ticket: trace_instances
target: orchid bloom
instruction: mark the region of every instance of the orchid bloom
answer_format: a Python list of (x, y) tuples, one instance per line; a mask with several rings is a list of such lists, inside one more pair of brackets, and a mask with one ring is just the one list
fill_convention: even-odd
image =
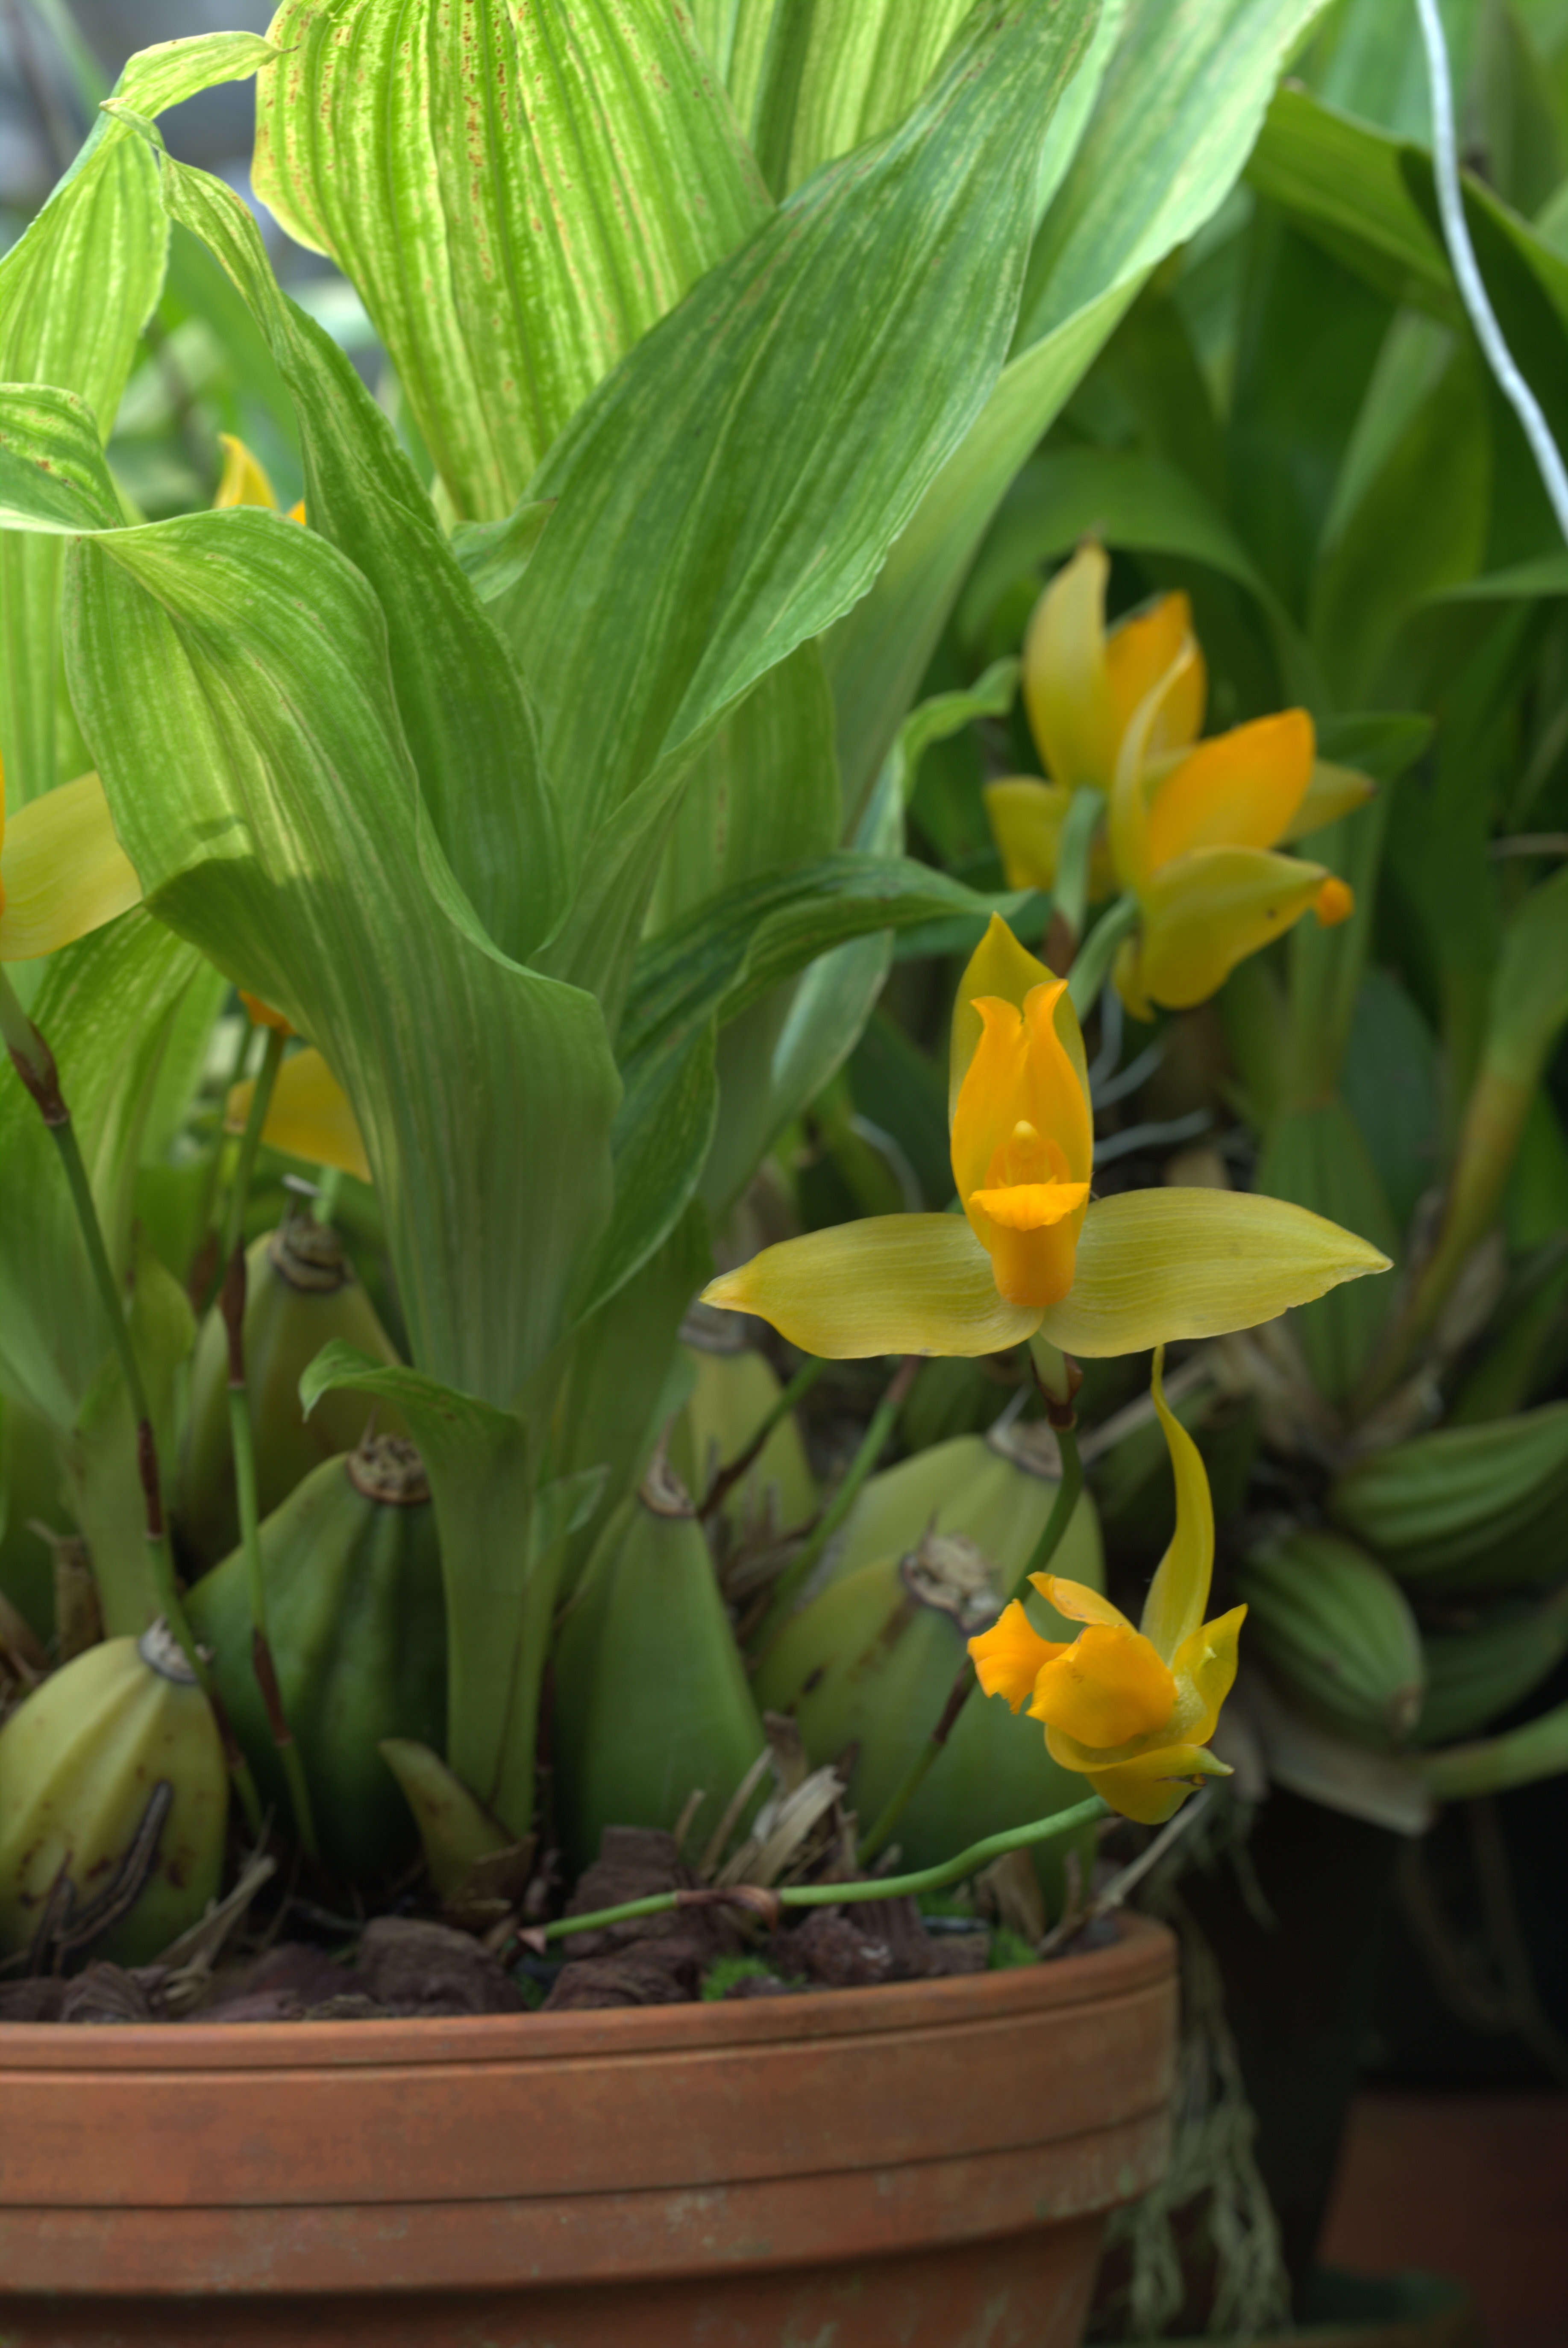
[(1091, 787), (1107, 794), (1109, 820), (1090, 856), (1090, 896), (1130, 891), (1139, 907), (1139, 930), (1121, 948), (1114, 977), (1129, 1010), (1149, 1019), (1153, 1003), (1186, 1009), (1212, 994), (1237, 963), (1283, 933), (1310, 909), (1325, 925), (1344, 920), (1354, 908), (1350, 889), (1322, 866), (1273, 851), (1364, 802), (1371, 787), (1360, 774), (1317, 760), (1313, 723), (1305, 710), (1288, 710), (1200, 742), (1207, 679), (1186, 596), (1171, 593), (1108, 632), (1102, 615), (1109, 561), (1099, 547), (1086, 544), (1044, 591), (1025, 642), (1026, 707), (1050, 782), (1015, 777), (987, 786), (985, 803), (1009, 887), (1050, 889), (1055, 882), (1061, 831), (1075, 788)]
[[(369, 1183), (373, 1179), (364, 1143), (346, 1095), (316, 1047), (307, 1045), (280, 1063), (260, 1137), (268, 1146), (319, 1167), (331, 1167)], [(242, 1135), (247, 1127), (256, 1080), (246, 1079), (231, 1087), (225, 1105), (225, 1130)], [(252, 1022), (290, 1038), (295, 1032), (285, 1017), (256, 995), (241, 990), (241, 1000)]]
[(1055, 1643), (1036, 1632), (1021, 1602), (1013, 1600), (992, 1628), (968, 1642), (983, 1692), (1005, 1696), (1016, 1715), (1026, 1701), (1030, 1717), (1043, 1722), (1047, 1750), (1058, 1766), (1081, 1774), (1113, 1809), (1144, 1824), (1162, 1824), (1202, 1779), (1232, 1774), (1207, 1748), (1236, 1673), (1238, 1635), (1245, 1606), (1205, 1622), (1214, 1550), (1212, 1504), (1202, 1455), (1164, 1402), (1161, 1354), (1156, 1351), (1151, 1394), (1170, 1449), (1176, 1487), (1176, 1531), (1150, 1585), (1138, 1630), (1098, 1591), (1046, 1572), (1029, 1578), (1057, 1612), (1085, 1626), (1071, 1642)]
[(1388, 1259), (1359, 1239), (1302, 1209), (1256, 1195), (1167, 1187), (1091, 1200), (1092, 1124), (1082, 1037), (1066, 987), (994, 916), (963, 977), (951, 1026), (950, 1153), (961, 1213), (878, 1216), (775, 1244), (707, 1287), (705, 1303), (764, 1317), (801, 1351), (835, 1359), (897, 1353), (977, 1356), (1037, 1336), (1080, 1356), (1140, 1351), (1168, 1338), (1209, 1336), (1255, 1325), (1349, 1279), (1387, 1269)]
[(0, 962), (22, 962), (49, 954), (111, 921), (141, 901), (141, 886), (116, 836), (102, 786), (96, 773), (89, 773), (32, 799), (6, 820), (3, 773), (0, 777)]

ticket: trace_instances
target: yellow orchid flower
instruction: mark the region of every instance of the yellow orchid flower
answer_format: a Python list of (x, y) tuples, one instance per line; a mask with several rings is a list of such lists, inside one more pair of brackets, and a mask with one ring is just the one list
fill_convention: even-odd
[(984, 1354), (1038, 1335), (1064, 1352), (1098, 1356), (1139, 1351), (1169, 1338), (1209, 1336), (1254, 1325), (1346, 1280), (1389, 1268), (1379, 1251), (1306, 1210), (1257, 1195), (1172, 1187), (1089, 1200), (1093, 1135), (1081, 1034), (1065, 986), (994, 916), (963, 977), (952, 1022), (950, 1071), (951, 1159), (961, 1213), (876, 1217), (783, 1241), (708, 1284), (705, 1303), (764, 1317), (802, 1351), (834, 1359), (887, 1354)]
[(1214, 994), (1235, 963), (1281, 934), (1310, 909), (1325, 925), (1346, 919), (1354, 907), (1350, 890), (1323, 867), (1272, 852), (1364, 802), (1372, 787), (1360, 774), (1317, 759), (1311, 717), (1293, 709), (1199, 742), (1208, 684), (1186, 597), (1169, 594), (1108, 632), (1103, 618), (1109, 563), (1101, 548), (1086, 543), (1044, 590), (1025, 639), (1025, 705), (1049, 781), (1011, 776), (986, 786), (985, 805), (1009, 889), (1054, 889), (1063, 829), (1075, 790), (1089, 786), (1109, 795), (1109, 824), (1093, 840), (1088, 878), (1090, 901), (1128, 891), (1138, 900), (1139, 932), (1121, 945), (1114, 977), (1129, 1010), (1147, 1020), (1155, 1003), (1185, 1009)]
[[(368, 1183), (373, 1178), (364, 1143), (347, 1096), (315, 1047), (308, 1045), (280, 1063), (260, 1136), (266, 1145), (312, 1164), (334, 1168)], [(255, 1079), (246, 1079), (231, 1087), (225, 1105), (225, 1130), (239, 1136), (245, 1132), (255, 1091)], [(258, 996), (241, 989), (241, 999), (252, 1022), (289, 1038), (295, 1033), (287, 1019)]]
[(1050, 1642), (1035, 1632), (1020, 1601), (1013, 1601), (992, 1628), (968, 1642), (982, 1691), (1005, 1696), (1016, 1715), (1027, 1701), (1030, 1717), (1043, 1722), (1047, 1750), (1059, 1766), (1081, 1774), (1112, 1808), (1144, 1824), (1162, 1824), (1202, 1779), (1232, 1774), (1207, 1748), (1236, 1673), (1238, 1635), (1245, 1606), (1204, 1622), (1213, 1563), (1213, 1514), (1206, 1473), (1196, 1446), (1168, 1408), (1162, 1392), (1162, 1352), (1156, 1352), (1151, 1392), (1171, 1453), (1176, 1486), (1176, 1531), (1150, 1588), (1139, 1629), (1095, 1591), (1046, 1572), (1030, 1578), (1057, 1612), (1085, 1626), (1070, 1643)]
[[(213, 502), (214, 510), (246, 506), (279, 510), (279, 500), (264, 467), (242, 441), (232, 434), (218, 435), (224, 455), (223, 468)], [(303, 524), (307, 517), (303, 499), (289, 510), (288, 519)]]
[(33, 799), (6, 820), (4, 778), (0, 772), (0, 962), (22, 962), (50, 953), (100, 927), (140, 901), (142, 891), (134, 870), (117, 839), (103, 788), (96, 773), (89, 773)]

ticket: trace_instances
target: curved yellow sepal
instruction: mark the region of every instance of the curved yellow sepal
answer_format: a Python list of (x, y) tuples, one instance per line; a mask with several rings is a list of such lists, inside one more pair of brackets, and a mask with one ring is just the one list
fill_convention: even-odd
[(1253, 1327), (1350, 1279), (1388, 1270), (1390, 1259), (1361, 1239), (1304, 1209), (1267, 1197), (1201, 1189), (1171, 1188), (1127, 1191), (1089, 1204), (1079, 1236), (1072, 1290), (1039, 1317), (1040, 1333), (1063, 1351), (1088, 1358), (1139, 1352), (1168, 1340), (1206, 1337)]
[(214, 510), (245, 506), (278, 510), (278, 499), (265, 469), (241, 439), (225, 432), (218, 436), (224, 453), (222, 471), (213, 502)]
[(1374, 779), (1358, 770), (1318, 759), (1314, 764), (1308, 787), (1291, 821), (1274, 844), (1285, 846), (1363, 807), (1376, 795)]
[(745, 1265), (715, 1280), (703, 1292), (703, 1303), (765, 1318), (799, 1349), (824, 1358), (861, 1358), (893, 1353), (973, 1356), (1004, 1349), (1031, 1335), (1040, 1318), (1037, 1309), (1009, 1304), (997, 1292), (989, 1257), (965, 1220), (957, 1215), (903, 1214), (866, 1220), (804, 1235), (767, 1249)]
[(1180, 669), (1169, 691), (1162, 694), (1147, 743), (1146, 756), (1154, 761), (1186, 749), (1201, 731), (1206, 703), (1206, 668), (1192, 629), (1191, 602), (1183, 592), (1161, 595), (1151, 605), (1121, 620), (1108, 633), (1106, 656), (1114, 742), (1119, 745), (1145, 698), (1175, 669)]
[(1173, 1745), (1111, 1766), (1085, 1772), (1089, 1785), (1112, 1809), (1137, 1822), (1153, 1826), (1166, 1823), (1202, 1780), (1231, 1776), (1231, 1768), (1202, 1746)]
[(1157, 871), (1140, 891), (1142, 919), (1136, 969), (1136, 989), (1140, 995), (1171, 1009), (1190, 1008), (1213, 995), (1236, 964), (1287, 932), (1314, 905), (1328, 875), (1324, 867), (1267, 850), (1243, 846), (1195, 849)]
[(18, 962), (50, 953), (108, 922), (141, 901), (140, 883), (116, 835), (99, 778), (91, 772), (30, 801), (10, 817), (0, 837), (0, 961)]
[(1304, 709), (1292, 709), (1257, 719), (1200, 744), (1165, 776), (1150, 798), (1146, 841), (1154, 872), (1198, 849), (1226, 847), (1269, 849), (1276, 844), (1301, 807), (1312, 778), (1315, 743), (1312, 720)]
[(1030, 1581), (1050, 1606), (1065, 1619), (1088, 1624), (1117, 1626), (1130, 1630), (1127, 1618), (1100, 1591), (1071, 1580), (1046, 1572), (1029, 1575)]
[(1213, 1735), (1223, 1703), (1233, 1686), (1239, 1662), (1239, 1635), (1248, 1610), (1243, 1604), (1197, 1628), (1181, 1643), (1171, 1663), (1178, 1688), (1178, 1701), (1170, 1724), (1171, 1735), (1182, 1740), (1202, 1745)]
[[(261, 1138), (267, 1145), (315, 1165), (331, 1167), (369, 1183), (373, 1178), (364, 1143), (347, 1097), (315, 1047), (306, 1047), (282, 1062)], [(253, 1094), (253, 1081), (235, 1085), (227, 1097), (225, 1121), (229, 1131), (243, 1132)]]
[(1163, 1390), (1163, 1346), (1155, 1350), (1151, 1386), (1152, 1399), (1167, 1442), (1175, 1483), (1176, 1520), (1173, 1537), (1154, 1575), (1143, 1610), (1140, 1628), (1167, 1663), (1202, 1624), (1211, 1588), (1214, 1549), (1214, 1525), (1212, 1498), (1205, 1467), (1194, 1441), (1167, 1406)]
[(1047, 584), (1031, 617), (1023, 646), (1022, 690), (1030, 727), (1049, 777), (1068, 790), (1084, 784), (1107, 788), (1115, 749), (1104, 623), (1104, 601), (1110, 563), (1102, 548), (1086, 542)]

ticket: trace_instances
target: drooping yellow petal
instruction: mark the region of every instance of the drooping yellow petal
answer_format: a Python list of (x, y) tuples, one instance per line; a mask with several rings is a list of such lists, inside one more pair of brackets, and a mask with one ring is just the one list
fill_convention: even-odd
[(1091, 1624), (1117, 1626), (1131, 1631), (1133, 1626), (1108, 1598), (1091, 1587), (1063, 1577), (1045, 1572), (1030, 1575), (1031, 1583), (1056, 1612), (1068, 1620)]
[(1153, 1577), (1142, 1613), (1140, 1628), (1167, 1663), (1202, 1624), (1211, 1586), (1214, 1549), (1213, 1509), (1206, 1469), (1196, 1444), (1168, 1407), (1162, 1388), (1163, 1346), (1155, 1349), (1151, 1383), (1152, 1400), (1167, 1441), (1175, 1484), (1176, 1519), (1173, 1537)]
[(1023, 646), (1023, 693), (1030, 727), (1050, 779), (1070, 790), (1082, 783), (1107, 788), (1114, 757), (1114, 737), (1104, 630), (1104, 599), (1110, 564), (1102, 548), (1086, 542), (1047, 584), (1032, 614)]
[(1150, 869), (1155, 872), (1194, 850), (1232, 846), (1264, 850), (1274, 846), (1292, 821), (1306, 794), (1313, 772), (1315, 736), (1307, 712), (1295, 708), (1251, 722), (1197, 746), (1159, 785), (1149, 808), (1146, 839)]
[(1183, 592), (1161, 596), (1150, 608), (1131, 614), (1113, 626), (1107, 638), (1106, 658), (1114, 744), (1119, 744), (1147, 695), (1171, 671), (1184, 651), (1191, 652), (1171, 692), (1161, 699), (1148, 743), (1147, 756), (1154, 759), (1186, 748), (1201, 732), (1206, 701), (1206, 668), (1192, 629), (1190, 600)]
[[(975, 1004), (982, 997), (994, 997), (1020, 1009), (1035, 987), (1054, 983), (1055, 973), (1020, 944), (1005, 921), (995, 913), (962, 975), (955, 996), (950, 1029), (948, 1113), (951, 1123), (962, 1086), (981, 1039), (984, 1023)], [(1077, 1044), (1077, 1064), (1083, 1064), (1081, 1035), (1069, 1001), (1063, 998)], [(1064, 1034), (1063, 1012), (1058, 1004), (1057, 1033)], [(1069, 1056), (1073, 1056), (1072, 1045), (1067, 1042)]]
[(1166, 709), (1180, 694), (1197, 656), (1195, 643), (1189, 638), (1179, 649), (1169, 669), (1154, 683), (1132, 714), (1119, 739), (1110, 792), (1108, 836), (1116, 876), (1122, 887), (1142, 891), (1155, 866), (1150, 841), (1150, 770), (1158, 761), (1154, 745), (1164, 728)]
[(1171, 1726), (1177, 1736), (1195, 1744), (1206, 1743), (1213, 1735), (1222, 1705), (1234, 1683), (1238, 1662), (1238, 1638), (1248, 1609), (1243, 1604), (1192, 1631), (1177, 1650), (1171, 1663), (1179, 1692)]
[(982, 1039), (965, 1078), (952, 1121), (952, 1163), (960, 1202), (976, 1235), (991, 1257), (997, 1290), (1016, 1303), (1040, 1308), (1064, 1295), (1071, 1282), (1077, 1238), (1087, 1198), (1093, 1148), (1091, 1114), (1083, 1085), (1057, 1033), (1056, 1011), (1066, 994), (1065, 981), (1031, 989), (1021, 1012), (998, 997), (980, 997), (975, 1005), (983, 1023)]
[[(1236, 964), (1287, 932), (1315, 903), (1328, 875), (1322, 866), (1252, 847), (1197, 849), (1158, 871), (1140, 890), (1142, 920), (1136, 970), (1137, 993), (1171, 1009), (1189, 1008), (1212, 996)], [(1330, 899), (1331, 918), (1349, 893), (1341, 882)]]
[[(316, 1166), (328, 1166), (368, 1182), (372, 1174), (362, 1138), (347, 1097), (317, 1049), (307, 1047), (281, 1063), (262, 1137), (269, 1146)], [(255, 1086), (249, 1079), (230, 1090), (224, 1119), (229, 1131), (243, 1132)]]
[(1016, 1715), (1031, 1694), (1040, 1671), (1066, 1650), (1062, 1643), (1043, 1640), (1029, 1622), (1023, 1604), (1016, 1600), (1009, 1603), (994, 1626), (968, 1641), (968, 1650), (981, 1689), (987, 1697), (1003, 1694)]
[(1027, 1337), (1038, 1323), (1039, 1311), (1009, 1303), (998, 1293), (988, 1256), (963, 1217), (911, 1214), (872, 1218), (802, 1236), (765, 1250), (745, 1265), (713, 1281), (702, 1294), (707, 1303), (759, 1315), (804, 1352), (828, 1358), (857, 1358), (899, 1352), (970, 1357), (1001, 1350)]
[(1081, 1746), (1106, 1750), (1161, 1729), (1170, 1719), (1177, 1695), (1173, 1676), (1145, 1638), (1127, 1625), (1091, 1624), (1039, 1671), (1028, 1713)]
[(1318, 759), (1314, 765), (1308, 787), (1290, 823), (1279, 836), (1275, 845), (1287, 845), (1365, 805), (1376, 793), (1374, 779), (1357, 770)]
[(985, 785), (983, 795), (990, 827), (1000, 856), (1006, 887), (1011, 890), (1031, 889), (1049, 891), (1054, 884), (1062, 828), (1073, 793), (1065, 786), (1027, 778), (1010, 777)]
[(1147, 1825), (1166, 1824), (1202, 1781), (1231, 1776), (1232, 1770), (1204, 1747), (1177, 1745), (1161, 1748), (1109, 1767), (1085, 1772), (1091, 1788), (1111, 1807), (1124, 1817)]
[(277, 510), (278, 500), (268, 475), (260, 461), (237, 437), (224, 433), (218, 436), (224, 453), (223, 469), (213, 502), (214, 510), (247, 506)]
[(91, 772), (36, 798), (13, 814), (4, 832), (0, 870), (0, 961), (24, 961), (52, 953), (113, 920), (140, 901), (142, 891), (134, 869), (119, 843), (98, 776)]
[(1212, 1336), (1256, 1325), (1348, 1280), (1389, 1269), (1389, 1259), (1363, 1240), (1302, 1208), (1255, 1194), (1174, 1187), (1122, 1192), (1089, 1204), (1079, 1236), (1072, 1290), (1040, 1315), (1040, 1331), (1054, 1345), (1081, 1357), (1096, 1357), (1143, 1351), (1163, 1341)]

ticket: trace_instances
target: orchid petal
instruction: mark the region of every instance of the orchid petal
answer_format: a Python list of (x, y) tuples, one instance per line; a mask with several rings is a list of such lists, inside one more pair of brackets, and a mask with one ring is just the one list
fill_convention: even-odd
[(1029, 778), (1009, 777), (985, 785), (983, 795), (989, 823), (1001, 859), (1006, 886), (1010, 890), (1032, 889), (1048, 891), (1054, 885), (1061, 831), (1073, 794), (1067, 787)]
[(1226, 847), (1271, 849), (1292, 821), (1308, 791), (1314, 767), (1315, 733), (1305, 710), (1293, 709), (1255, 720), (1201, 744), (1161, 782), (1149, 808), (1146, 836), (1150, 866), (1155, 872), (1194, 850)]
[(1179, 1694), (1171, 1725), (1174, 1735), (1194, 1743), (1205, 1743), (1213, 1735), (1222, 1707), (1233, 1684), (1237, 1671), (1239, 1633), (1248, 1609), (1243, 1604), (1193, 1631), (1181, 1643), (1171, 1662)]
[[(364, 1143), (348, 1098), (316, 1048), (308, 1047), (284, 1060), (279, 1069), (261, 1138), (271, 1147), (316, 1166), (329, 1166), (367, 1182), (373, 1179)], [(232, 1087), (226, 1102), (225, 1121), (228, 1130), (243, 1132), (255, 1087), (252, 1079)]]
[(1127, 1625), (1095, 1624), (1085, 1629), (1078, 1637), (1043, 1666), (1037, 1679), (1028, 1714), (1082, 1746), (1105, 1751), (1161, 1729), (1169, 1720), (1177, 1699), (1174, 1677), (1145, 1638)]
[(213, 501), (214, 510), (245, 506), (278, 510), (278, 500), (267, 472), (245, 444), (234, 436), (225, 433), (218, 435), (224, 452), (222, 474)]
[(1131, 716), (1120, 737), (1110, 793), (1109, 828), (1110, 850), (1117, 874), (1123, 885), (1141, 892), (1154, 867), (1150, 842), (1149, 768), (1156, 755), (1155, 744), (1166, 727), (1163, 715), (1198, 658), (1196, 642), (1189, 637), (1181, 646), (1168, 669), (1150, 687)]
[(1140, 1628), (1168, 1664), (1202, 1622), (1211, 1587), (1214, 1550), (1213, 1509), (1206, 1469), (1195, 1442), (1169, 1409), (1162, 1388), (1163, 1346), (1155, 1350), (1151, 1385), (1152, 1400), (1168, 1444), (1175, 1483), (1176, 1519), (1173, 1537), (1154, 1575), (1143, 1610)]
[(1190, 1008), (1213, 995), (1237, 963), (1287, 932), (1314, 905), (1329, 876), (1323, 866), (1249, 847), (1197, 849), (1160, 870), (1141, 887), (1142, 925), (1136, 976), (1139, 993), (1169, 1008)]
[(1035, 1631), (1021, 1602), (1014, 1599), (991, 1628), (968, 1641), (968, 1650), (982, 1691), (987, 1697), (1003, 1694), (1016, 1715), (1033, 1693), (1035, 1683), (1044, 1666), (1066, 1651), (1063, 1643), (1046, 1641)]
[(1068, 1620), (1094, 1625), (1119, 1626), (1130, 1631), (1133, 1628), (1126, 1616), (1104, 1595), (1087, 1585), (1046, 1572), (1030, 1575), (1030, 1582), (1058, 1614)]
[(1287, 845), (1367, 804), (1377, 792), (1373, 778), (1356, 769), (1317, 759), (1314, 764), (1308, 787), (1292, 819), (1274, 844)]
[(1072, 1290), (1039, 1317), (1041, 1334), (1064, 1351), (1091, 1358), (1137, 1352), (1168, 1340), (1209, 1337), (1257, 1325), (1347, 1281), (1390, 1268), (1387, 1257), (1361, 1239), (1304, 1209), (1266, 1196), (1195, 1188), (1129, 1190), (1090, 1203), (1080, 1232)]
[(141, 901), (141, 885), (116, 835), (102, 786), (96, 773), (89, 773), (36, 798), (13, 814), (5, 831), (0, 870), (0, 962), (22, 962), (52, 953), (108, 922)]
[[(1037, 986), (1054, 983), (1056, 974), (1020, 944), (1005, 921), (994, 913), (959, 982), (950, 1027), (948, 1115), (951, 1122), (965, 1078), (981, 1039), (984, 1023), (975, 1002), (987, 997), (1009, 1003), (1021, 1012), (1025, 1000)], [(1067, 1010), (1078, 1040), (1078, 1058), (1082, 1061), (1081, 1034), (1069, 1003)], [(1057, 1028), (1066, 1038), (1059, 1004)]]
[(1173, 1817), (1200, 1780), (1228, 1776), (1233, 1770), (1204, 1747), (1177, 1745), (1157, 1749), (1126, 1762), (1085, 1773), (1093, 1790), (1120, 1815), (1147, 1825), (1162, 1825)]
[(1102, 548), (1087, 542), (1047, 584), (1032, 614), (1023, 647), (1023, 694), (1031, 730), (1051, 780), (1069, 789), (1086, 783), (1106, 788), (1114, 757), (1115, 743), (1106, 654), (1104, 602), (1110, 564)]
[(1146, 695), (1167, 675), (1185, 648), (1191, 652), (1171, 692), (1163, 697), (1147, 747), (1151, 759), (1188, 748), (1201, 732), (1206, 701), (1207, 671), (1192, 632), (1191, 601), (1183, 592), (1161, 595), (1149, 609), (1130, 615), (1111, 628), (1107, 638), (1106, 658), (1114, 742), (1119, 742)]
[(1010, 1304), (998, 1293), (988, 1255), (962, 1216), (910, 1214), (870, 1219), (804, 1235), (769, 1248), (737, 1270), (720, 1276), (703, 1292), (703, 1301), (721, 1308), (758, 1314), (804, 1352), (826, 1358), (859, 1358), (892, 1353), (972, 1356), (1005, 1349), (1030, 1335), (1040, 1319), (1038, 1309)]
[[(1061, 1040), (1056, 1015), (1068, 993), (1064, 981), (1031, 989), (1021, 1012), (1002, 998), (979, 997), (974, 1006), (984, 1023), (981, 1041), (965, 1075), (952, 1120), (951, 1154), (955, 1184), (965, 1215), (991, 1258), (995, 1285), (1004, 1297), (1038, 1310), (1065, 1295), (1070, 1287), (1093, 1151), (1092, 1122), (1085, 1086)], [(998, 1191), (1027, 1193), (1016, 1215), (1006, 1198), (1002, 1215), (993, 1220), (984, 1200)], [(1048, 1198), (1057, 1213), (1039, 1212), (1037, 1193)]]

